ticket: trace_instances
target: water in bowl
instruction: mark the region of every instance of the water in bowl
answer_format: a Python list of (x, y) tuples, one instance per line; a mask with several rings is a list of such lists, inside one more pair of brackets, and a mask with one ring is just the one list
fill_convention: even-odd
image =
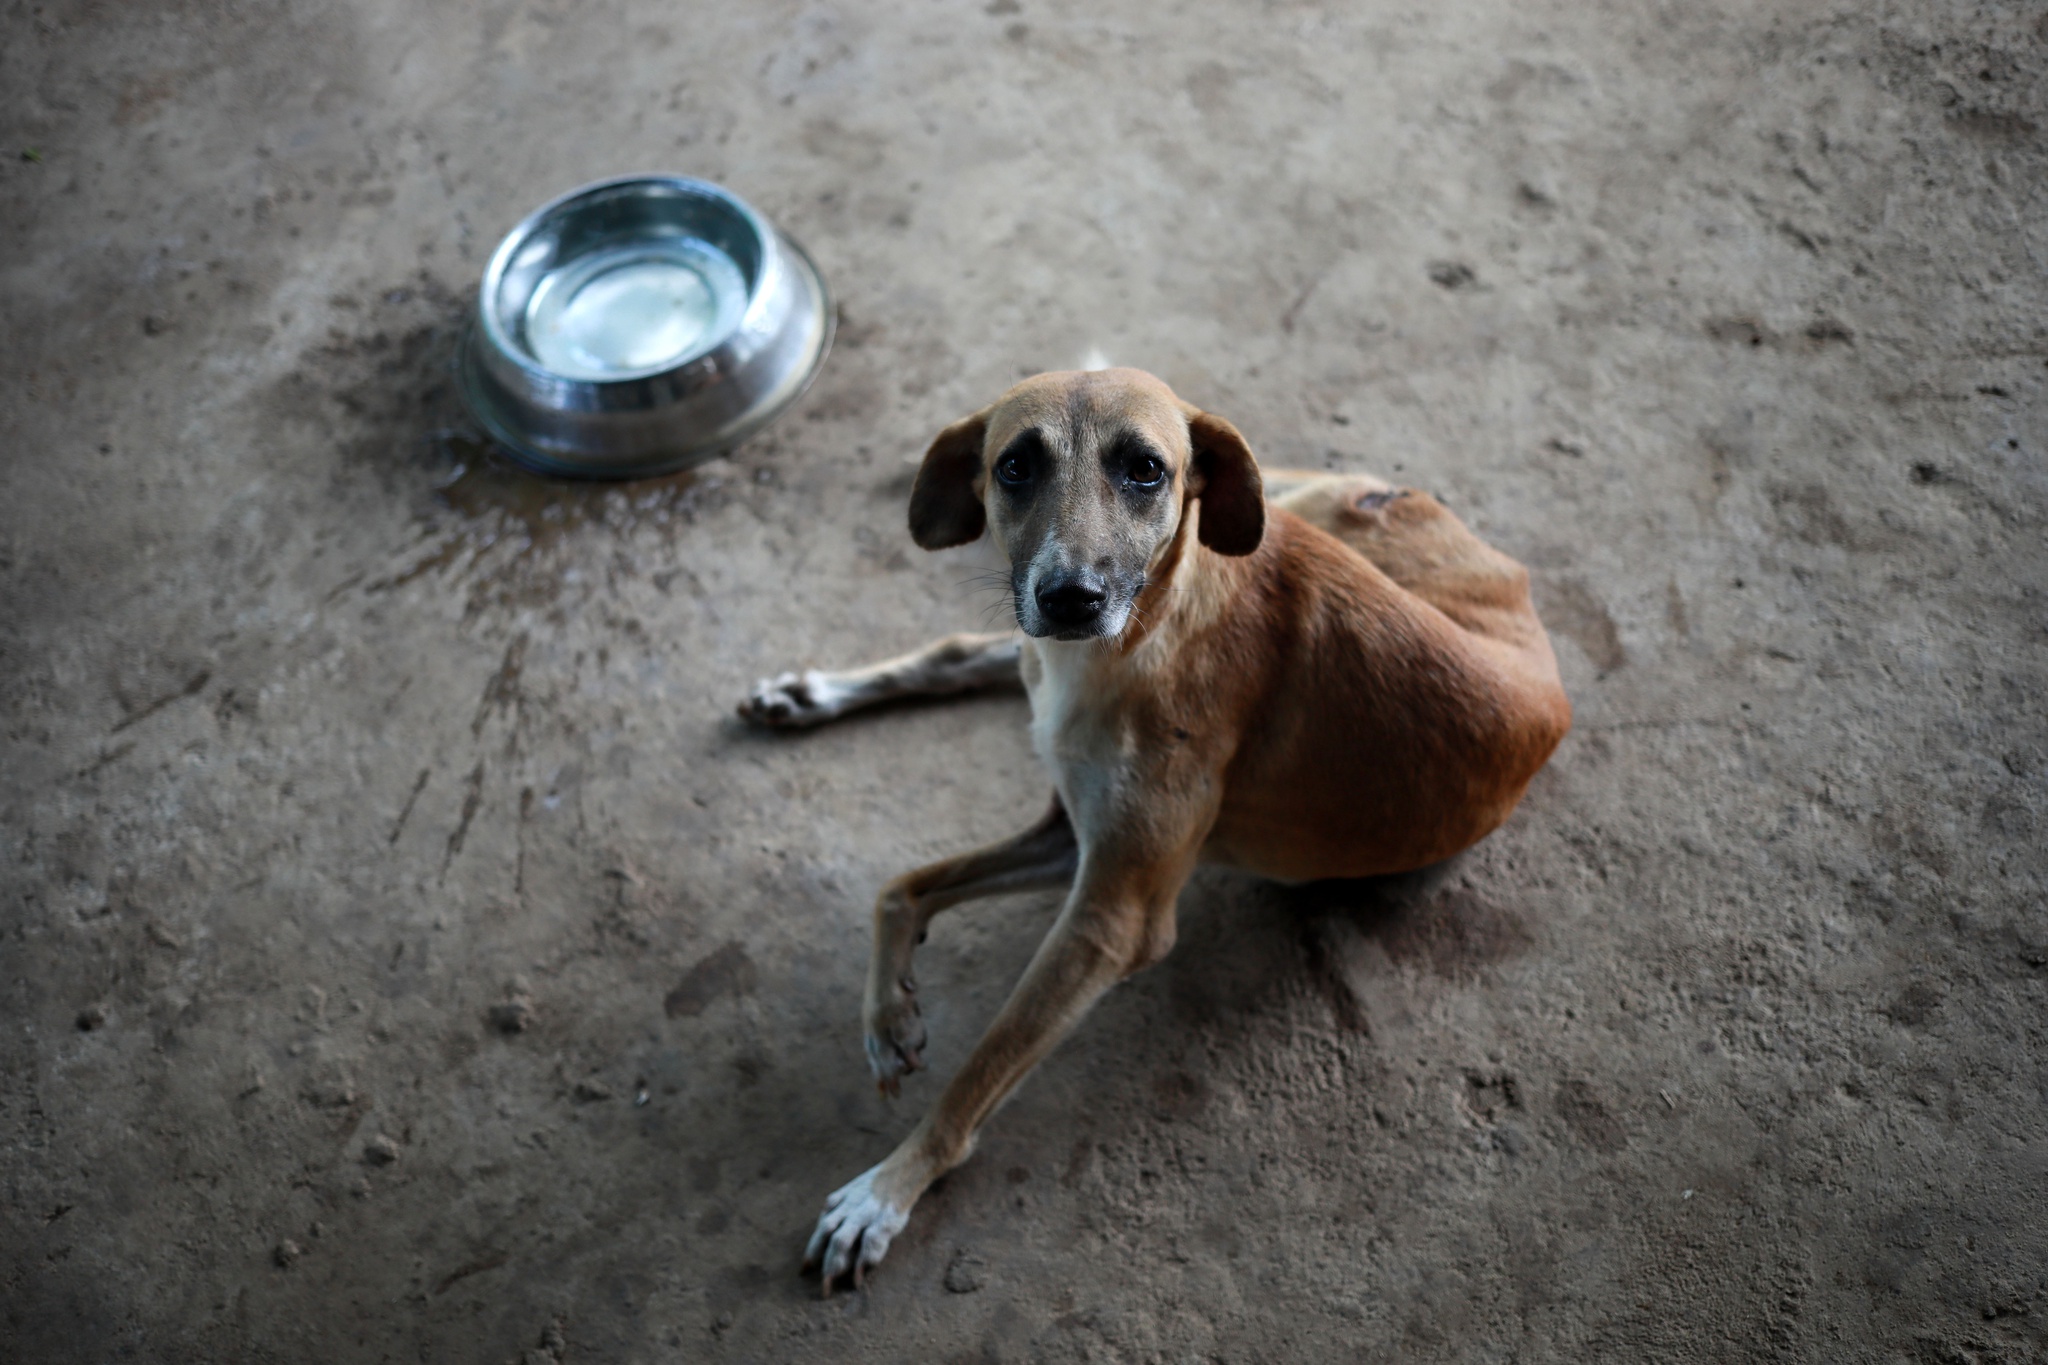
[(747, 287), (739, 268), (723, 253), (697, 240), (675, 238), (611, 246), (572, 260), (549, 273), (536, 288), (526, 309), (525, 338), (535, 358), (551, 371), (575, 379), (601, 381), (672, 366), (713, 347), (737, 325), (747, 304)]

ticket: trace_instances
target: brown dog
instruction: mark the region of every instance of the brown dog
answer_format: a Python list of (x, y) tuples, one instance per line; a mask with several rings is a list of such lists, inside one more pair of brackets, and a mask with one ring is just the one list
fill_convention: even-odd
[(999, 1015), (923, 1122), (881, 1163), (829, 1197), (804, 1261), (822, 1268), (824, 1289), (877, 1263), (931, 1181), (967, 1158), (981, 1123), (1110, 985), (1165, 956), (1175, 940), (1175, 899), (1194, 866), (1205, 860), (1288, 881), (1414, 870), (1465, 849), (1501, 824), (1570, 726), (1570, 709), (1522, 567), (1484, 544), (1428, 495), (1358, 475), (1274, 475), (1288, 491), (1269, 505), (1253, 454), (1232, 424), (1185, 404), (1160, 380), (1134, 369), (1041, 374), (937, 436), (910, 495), (910, 533), (927, 550), (970, 542), (989, 529), (1009, 559), (1018, 636), (961, 636), (857, 672), (787, 674), (759, 685), (740, 712), (763, 725), (804, 727), (894, 696), (949, 692), (1021, 677), (1030, 697), (1033, 738), (1055, 781), (1052, 810), (1017, 838), (907, 873), (881, 891), (864, 1009), (867, 1054), (878, 1083), (891, 1094), (923, 1058), (911, 955), (937, 912), (972, 898), (1034, 887), (1070, 886), (1065, 906)]

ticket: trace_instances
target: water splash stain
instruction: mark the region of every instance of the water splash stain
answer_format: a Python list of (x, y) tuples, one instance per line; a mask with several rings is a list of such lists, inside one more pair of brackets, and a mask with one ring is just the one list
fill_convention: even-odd
[(516, 711), (522, 699), (521, 682), (526, 652), (531, 636), (523, 631), (510, 642), (499, 667), (487, 681), (472, 723), (472, 736), (480, 737), (486, 723), (495, 712)]
[(422, 580), (452, 577), (467, 587), (466, 620), (494, 608), (547, 607), (592, 581), (575, 569), (570, 552), (586, 531), (600, 529), (616, 541), (648, 531), (666, 538), (729, 499), (725, 478), (696, 470), (628, 483), (596, 483), (549, 479), (530, 473), (506, 459), (488, 443), (463, 433), (443, 431), (431, 439), (447, 473), (433, 489), (431, 502), (423, 514), (429, 547), (405, 566), (362, 587), (367, 596), (394, 592)]
[(712, 1003), (725, 996), (751, 992), (758, 983), (758, 972), (753, 960), (740, 943), (734, 940), (696, 963), (664, 1000), (664, 1010), (668, 1018), (697, 1017)]
[(493, 521), (522, 536), (535, 548), (546, 548), (578, 528), (599, 522), (615, 530), (631, 530), (642, 524), (666, 527), (679, 517), (687, 522), (695, 510), (698, 475), (695, 470), (635, 482), (605, 483), (548, 479), (528, 472), (504, 459), (489, 444), (461, 435), (444, 434), (436, 440), (453, 462), (453, 474), (434, 490), (438, 503), (455, 514), (472, 522)]
[(457, 826), (448, 838), (441, 874), (444, 880), (454, 859), (463, 849), (470, 826), (482, 803), (482, 790), (486, 769), (485, 762), (479, 761), (467, 778), (463, 803)]

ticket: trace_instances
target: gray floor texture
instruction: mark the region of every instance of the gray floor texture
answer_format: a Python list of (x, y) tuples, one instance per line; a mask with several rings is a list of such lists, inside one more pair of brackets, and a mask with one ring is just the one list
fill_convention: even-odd
[[(2048, 22), (2039, 3), (1467, 0), (791, 3), (13, 0), (0, 17), (0, 1348), (7, 1362), (1274, 1361), (2041, 1361), (2048, 1351)], [(994, 1120), (977, 1155), (929, 1195), (866, 1290), (821, 1301), (796, 1262), (823, 1195), (883, 1156), (961, 1059), (1046, 928), (1056, 896), (1012, 896), (941, 920), (921, 960), (934, 1067), (891, 1106), (865, 1074), (858, 1008), (872, 896), (891, 874), (1022, 827), (1047, 796), (1015, 694), (896, 709), (792, 739), (747, 731), (732, 710), (756, 678), (797, 664), (852, 664), (995, 618), (986, 545), (924, 555), (903, 529), (912, 464), (933, 432), (1028, 374), (1098, 355), (1151, 370), (1242, 429), (1267, 462), (1374, 471), (1432, 491), (1533, 572), (1578, 724), (1507, 827), (1442, 870), (1382, 883), (1285, 888), (1206, 871), (1187, 888), (1175, 954), (1115, 991)], [(649, 484), (562, 487), (509, 471), (482, 449), (449, 380), (455, 339), (490, 247), (530, 207), (586, 179), (650, 168), (727, 183), (807, 244), (841, 301), (839, 345), (801, 406), (729, 459)]]

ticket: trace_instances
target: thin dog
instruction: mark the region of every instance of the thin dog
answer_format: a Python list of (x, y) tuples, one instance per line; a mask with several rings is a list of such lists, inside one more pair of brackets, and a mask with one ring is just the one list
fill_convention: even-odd
[(878, 1084), (891, 1095), (922, 1062), (926, 1040), (911, 959), (935, 914), (970, 899), (1032, 888), (1068, 887), (1064, 906), (1003, 1008), (926, 1117), (887, 1158), (830, 1196), (804, 1256), (828, 1292), (843, 1275), (860, 1285), (934, 1179), (967, 1159), (983, 1121), (1112, 984), (1163, 958), (1176, 940), (1176, 897), (1197, 863), (1223, 864), (1287, 882), (1419, 869), (1466, 848), (1502, 824), (1570, 726), (1571, 711), (1522, 566), (1486, 545), (1429, 495), (1359, 475), (1276, 474), (1270, 503), (1253, 453), (1231, 423), (1191, 406), (1143, 371), (1113, 369), (1037, 375), (939, 434), (924, 457), (909, 500), (910, 534), (926, 550), (966, 544), (988, 531), (1008, 558), (1018, 634), (962, 635), (858, 671), (789, 673), (760, 684), (739, 710), (760, 725), (803, 728), (894, 697), (953, 692), (1020, 679), (1030, 696), (1032, 741), (1054, 778), (1051, 810), (1018, 837), (901, 875), (879, 893), (864, 1008), (866, 1054)]

